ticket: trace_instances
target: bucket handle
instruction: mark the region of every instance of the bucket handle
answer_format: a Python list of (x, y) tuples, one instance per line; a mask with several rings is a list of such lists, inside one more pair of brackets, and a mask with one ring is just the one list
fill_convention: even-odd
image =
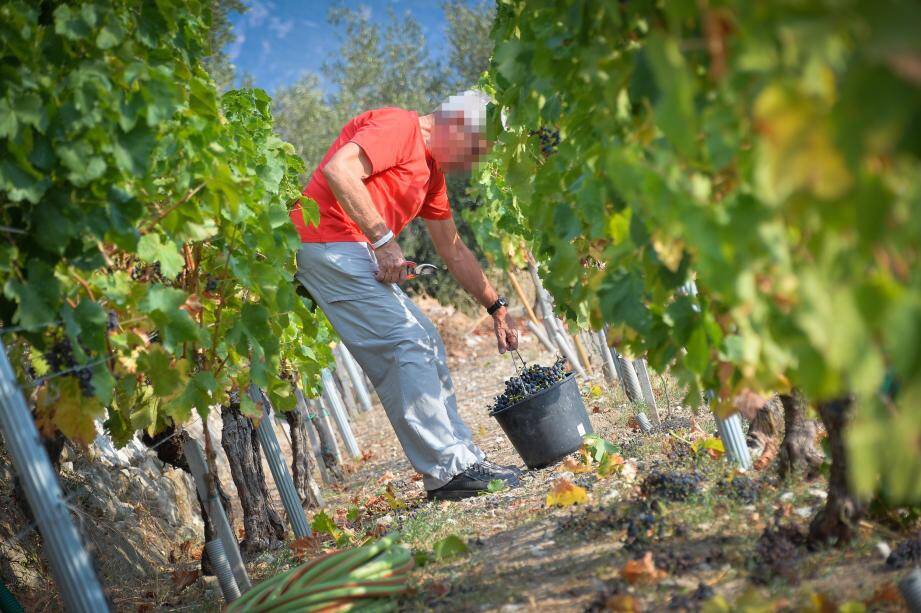
[[(527, 368), (527, 364), (517, 349), (509, 351), (509, 353), (516, 371), (516, 374), (521, 375), (523, 371)], [(519, 368), (518, 363), (515, 359), (516, 355), (521, 364), (521, 368)]]

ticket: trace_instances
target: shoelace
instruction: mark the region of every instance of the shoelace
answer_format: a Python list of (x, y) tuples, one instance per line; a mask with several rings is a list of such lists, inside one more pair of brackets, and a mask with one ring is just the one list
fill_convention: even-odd
[(500, 477), (494, 472), (483, 462), (479, 462), (467, 468), (467, 472), (476, 477), (484, 477), (483, 481), (489, 481)]

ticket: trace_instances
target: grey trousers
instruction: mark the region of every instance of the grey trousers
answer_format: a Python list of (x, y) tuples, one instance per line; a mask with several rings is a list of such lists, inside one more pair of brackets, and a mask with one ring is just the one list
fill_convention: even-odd
[(451, 376), (447, 368), (444, 344), (435, 326), (396, 284), (382, 284), (374, 278), (377, 266), (373, 253), (366, 244), (354, 242), (303, 243), (297, 254), (298, 279), (313, 296), (346, 346), (370, 378), (407, 457), (416, 471), (422, 474), (424, 487), (430, 490), (445, 484), (470, 465), (485, 458), (484, 454), (472, 441), (471, 433), (459, 416)]

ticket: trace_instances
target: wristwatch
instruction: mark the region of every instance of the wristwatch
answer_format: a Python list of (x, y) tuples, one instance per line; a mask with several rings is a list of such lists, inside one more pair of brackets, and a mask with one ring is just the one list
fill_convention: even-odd
[(487, 309), (487, 314), (492, 315), (499, 310), (499, 309), (508, 305), (506, 298), (500, 295), (497, 300), (489, 307)]

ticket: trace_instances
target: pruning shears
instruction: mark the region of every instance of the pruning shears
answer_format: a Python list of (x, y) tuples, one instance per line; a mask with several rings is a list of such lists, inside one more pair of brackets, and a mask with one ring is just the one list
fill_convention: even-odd
[(409, 280), (419, 276), (431, 276), (441, 271), (441, 268), (432, 264), (426, 263), (422, 263), (418, 264), (411, 261), (404, 261), (403, 264), (407, 269), (407, 275), (406, 279)]

